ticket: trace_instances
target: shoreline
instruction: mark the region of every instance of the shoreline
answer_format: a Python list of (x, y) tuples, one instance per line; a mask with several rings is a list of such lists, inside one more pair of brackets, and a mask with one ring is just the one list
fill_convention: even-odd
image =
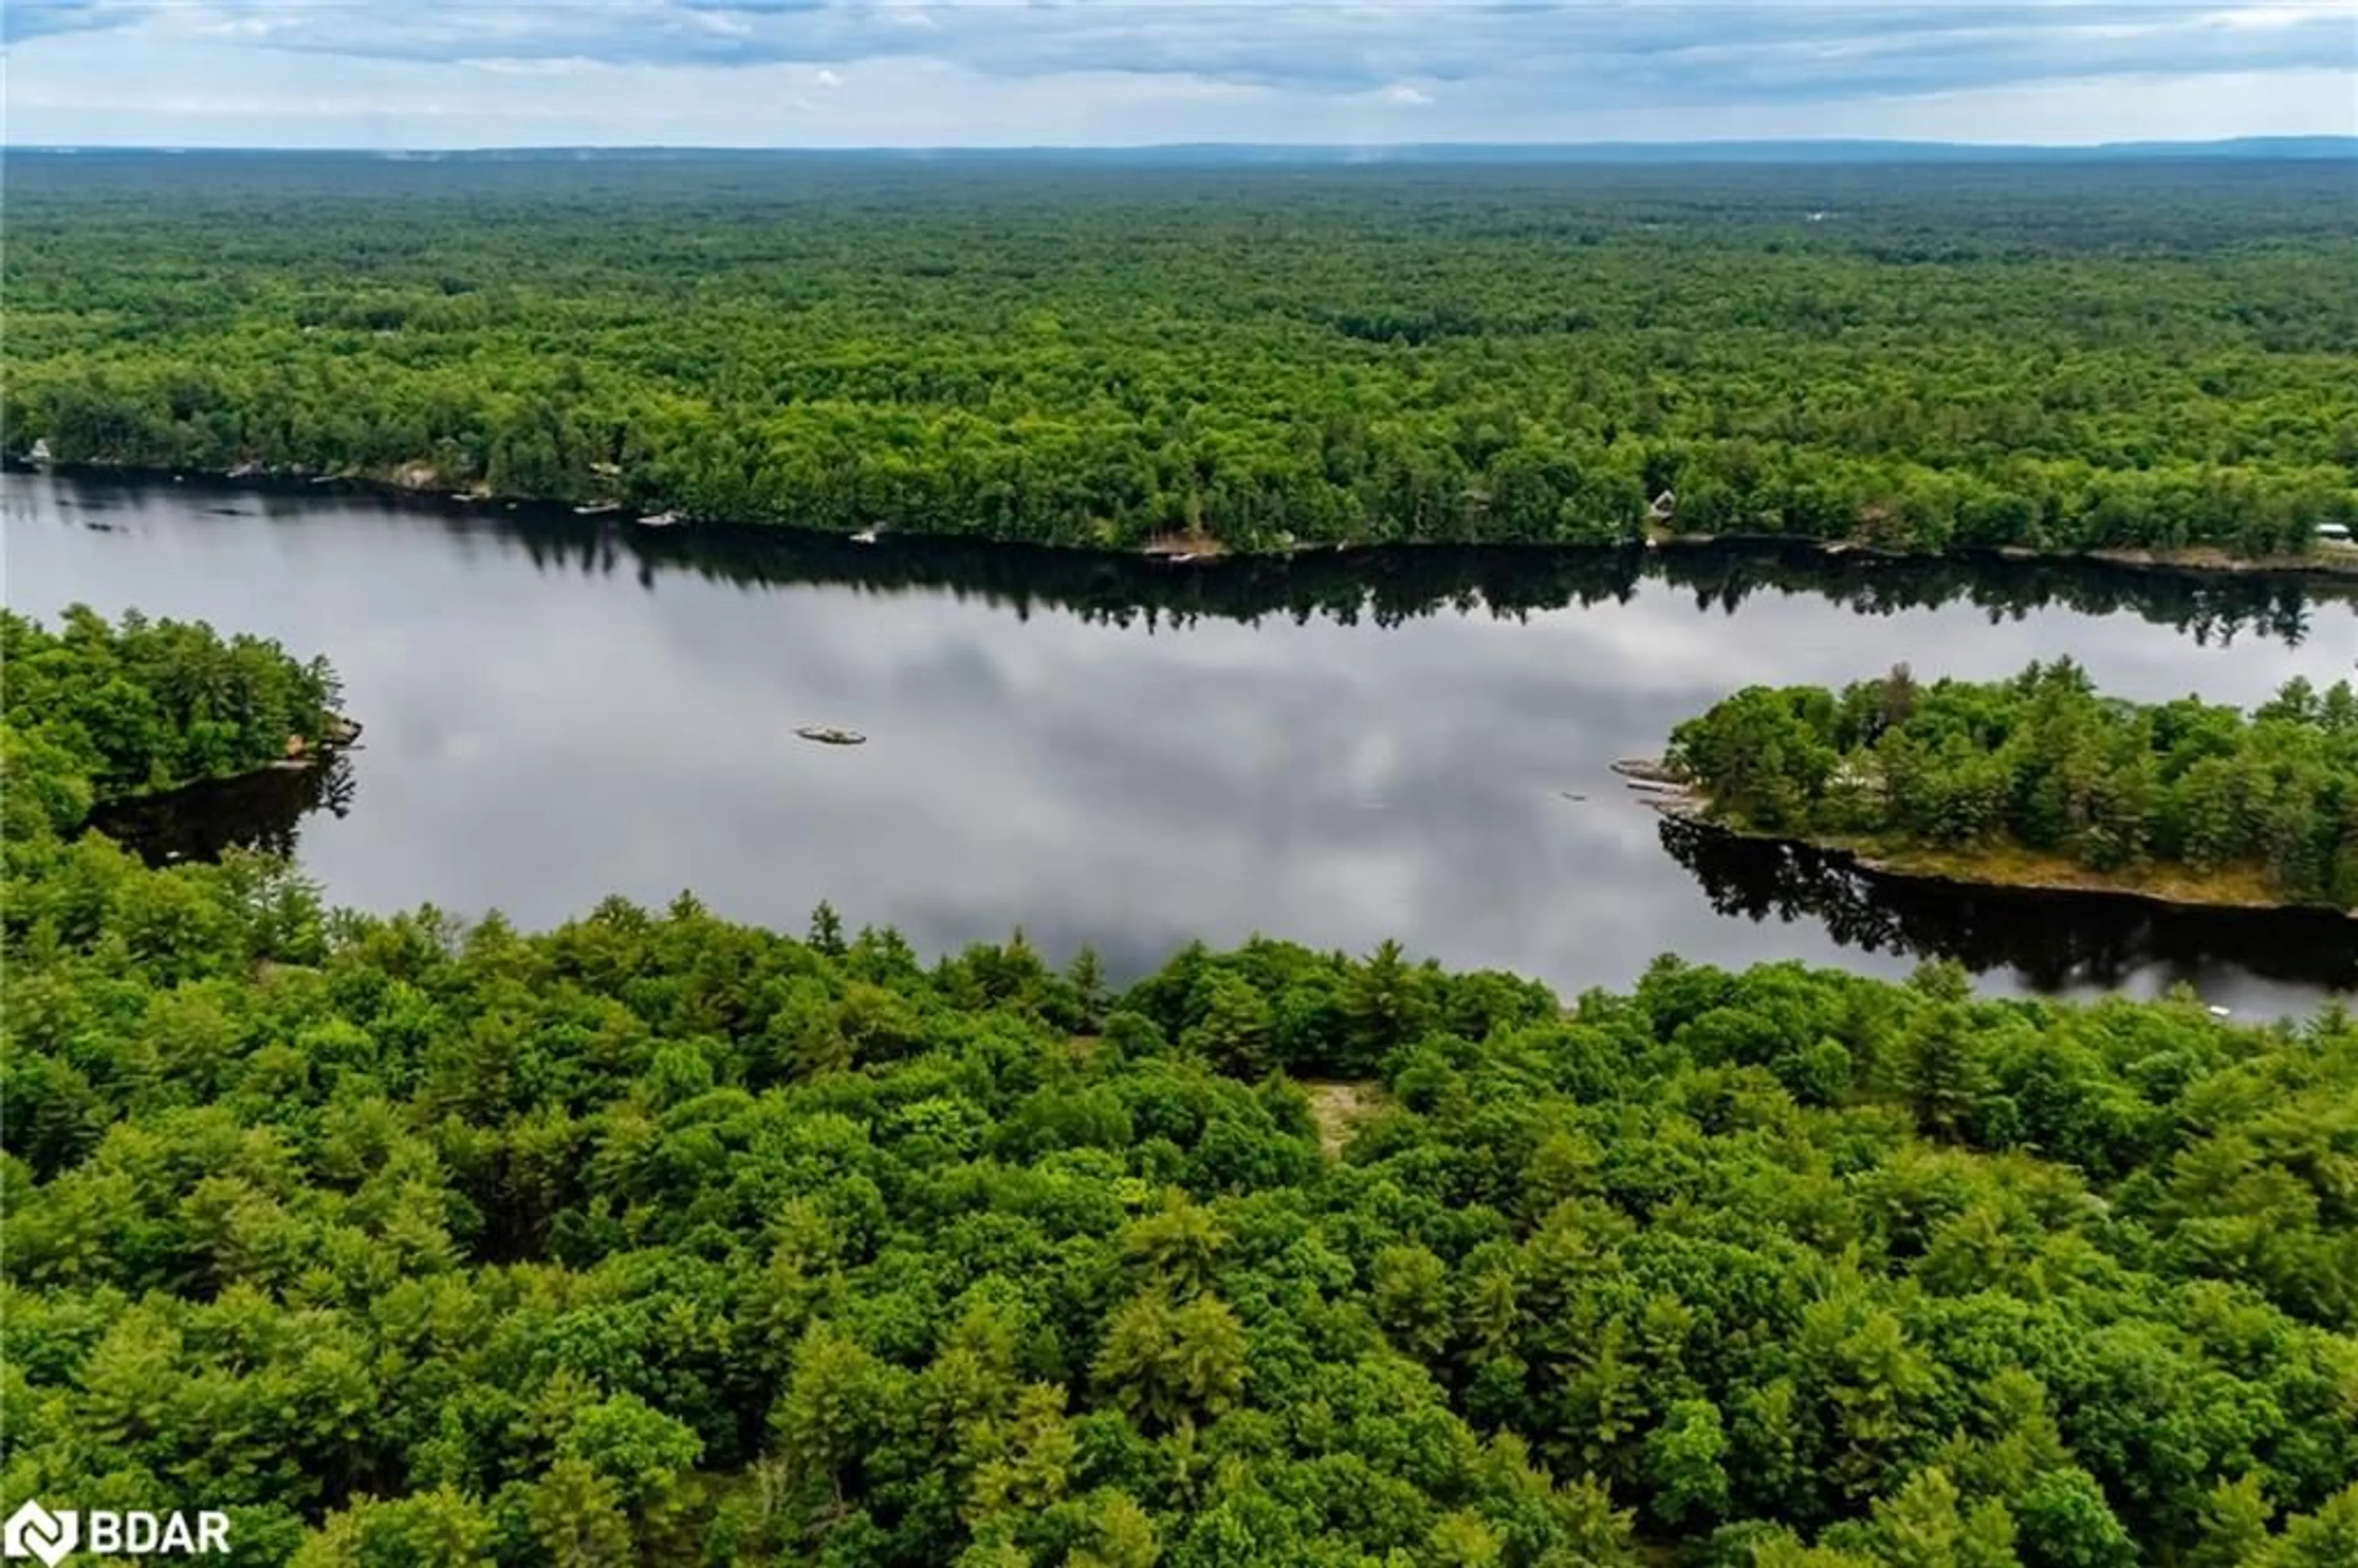
[[(1244, 549), (1215, 540), (1176, 544), (1167, 538), (1131, 546), (1002, 538), (964, 531), (902, 529), (886, 531), (889, 537), (1051, 550), (1072, 555), (1175, 566), (1211, 567), (1226, 562), (1283, 561), (1304, 556), (1347, 556), (1376, 551), (1471, 548), (1541, 552), (1700, 551), (1730, 546), (1776, 546), (1838, 560), (1851, 558), (1900, 562), (1969, 562), (1986, 558), (2017, 563), (2082, 563), (2144, 573), (2212, 579), (2274, 579), (2346, 581), (2358, 578), (2358, 546), (2321, 542), (2317, 552), (2301, 557), (2241, 557), (2208, 545), (2168, 551), (2139, 549), (2047, 550), (2020, 546), (1977, 546), (1935, 551), (1894, 549), (1856, 540), (1760, 532), (1638, 534), (1628, 539), (1588, 541), (1417, 539), (1299, 542), (1265, 549)], [(140, 483), (180, 483), (279, 493), (360, 494), (417, 504), (451, 516), (520, 511), (611, 522), (623, 528), (706, 525), (734, 530), (776, 529), (852, 542), (875, 539), (801, 524), (687, 518), (663, 512), (668, 524), (642, 524), (629, 504), (590, 503), (591, 510), (558, 499), (464, 491), (406, 481), (415, 469), (406, 465), (393, 477), (359, 473), (312, 474), (287, 470), (178, 470), (92, 460), (35, 462), (17, 453), (0, 458), (0, 471)]]
[(2039, 877), (2001, 875), (1976, 865), (1971, 854), (1885, 848), (1870, 841), (1763, 831), (1746, 827), (1711, 814), (1709, 798), (1687, 785), (1675, 791), (1641, 795), (1641, 804), (1709, 831), (1753, 842), (1814, 850), (1863, 873), (1923, 886), (2131, 901), (2173, 910), (2337, 916), (2358, 925), (2358, 910), (2252, 895), (2221, 889), (2209, 893), (2190, 893), (2096, 871), (2059, 857), (2023, 855), (2025, 861), (2039, 868)]
[(152, 807), (200, 791), (233, 788), (276, 774), (315, 772), (326, 767), (353, 748), (364, 727), (346, 715), (336, 714), (337, 731), (303, 743), (302, 748), (260, 764), (226, 773), (211, 774), (160, 788), (93, 798), (86, 821), (107, 810)]

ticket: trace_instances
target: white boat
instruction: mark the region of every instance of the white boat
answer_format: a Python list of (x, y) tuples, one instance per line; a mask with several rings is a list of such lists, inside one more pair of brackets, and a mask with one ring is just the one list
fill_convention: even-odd
[(866, 545), (877, 542), (880, 531), (872, 526), (851, 535), (852, 542)]
[(639, 517), (635, 520), (640, 526), (658, 528), (678, 525), (686, 521), (680, 513), (670, 510)]
[(799, 737), (824, 744), (844, 746), (864, 744), (866, 737), (859, 732), (834, 726), (805, 726), (797, 729), (795, 732)]

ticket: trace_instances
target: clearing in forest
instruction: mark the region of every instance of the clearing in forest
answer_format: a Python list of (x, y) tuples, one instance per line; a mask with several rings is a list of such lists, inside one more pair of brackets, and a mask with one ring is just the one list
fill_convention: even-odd
[(1370, 1080), (1309, 1082), (1301, 1085), (1309, 1098), (1311, 1113), (1318, 1128), (1322, 1152), (1330, 1158), (1338, 1157), (1361, 1124), (1387, 1108), (1390, 1100), (1379, 1083)]

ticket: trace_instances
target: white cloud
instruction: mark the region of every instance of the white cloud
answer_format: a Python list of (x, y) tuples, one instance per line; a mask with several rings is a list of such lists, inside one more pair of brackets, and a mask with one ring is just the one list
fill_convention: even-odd
[[(558, 122), (568, 142), (911, 145), (1249, 140), (1372, 144), (1401, 137), (1412, 109), (1416, 139), (1487, 141), (1887, 135), (1973, 141), (2058, 141), (2358, 132), (2358, 63), (2347, 0), (2234, 5), (2046, 3), (1723, 5), (1256, 4), (1141, 0), (870, 4), (858, 0), (601, 0), (534, 6), (449, 0), (377, 5), (353, 0), (5, 0), (12, 140), (196, 145), (300, 138), (310, 145), (496, 146)], [(163, 112), (191, 81), (220, 101), (284, 102), (256, 115)], [(342, 119), (292, 111), (338, 94), (352, 104)], [(795, 96), (824, 93), (827, 114), (788, 114)], [(856, 69), (864, 105), (839, 90)]]
[[(2358, 31), (2358, 19), (2353, 18), (2347, 0), (2285, 0), (2281, 3), (2231, 6), (2202, 14), (2204, 24), (2234, 27), (2278, 27), (2303, 25), (2323, 17), (2338, 17), (2346, 25)], [(2353, 48), (2358, 48), (2358, 38), (2353, 38)]]
[(522, 76), (567, 76), (611, 69), (598, 62), (578, 57), (551, 59), (519, 59), (482, 58), (459, 62), (463, 67), (501, 75)]

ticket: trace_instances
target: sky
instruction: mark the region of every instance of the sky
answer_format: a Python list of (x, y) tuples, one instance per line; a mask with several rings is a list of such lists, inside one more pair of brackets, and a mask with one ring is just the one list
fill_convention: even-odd
[(3, 0), (6, 140), (13, 145), (434, 147), (587, 146), (1113, 146), (1222, 141), (1326, 144), (1868, 137), (2063, 145), (2266, 135), (2358, 134), (2358, 0), (2139, 4), (1823, 1), (1810, 5), (1583, 4), (1193, 0), (569, 0), (527, 6), (473, 0)]

